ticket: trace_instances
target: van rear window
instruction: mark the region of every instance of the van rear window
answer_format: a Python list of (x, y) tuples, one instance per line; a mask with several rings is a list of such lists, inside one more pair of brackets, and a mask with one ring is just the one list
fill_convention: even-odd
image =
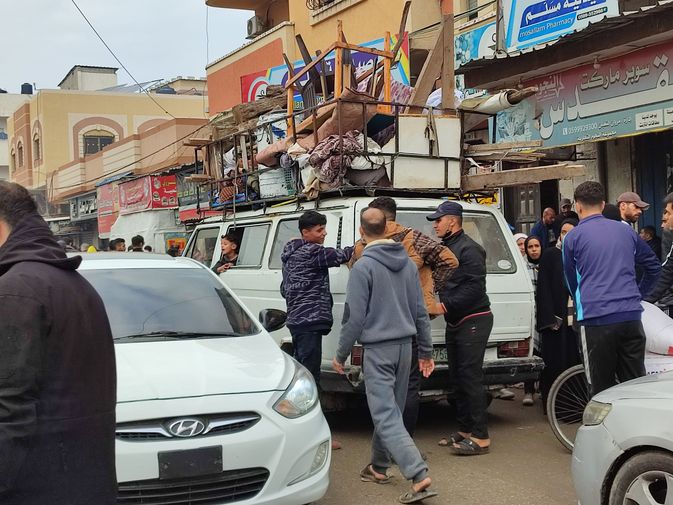
[[(466, 212), (463, 217), (463, 228), (468, 235), (486, 250), (486, 263), (487, 273), (494, 274), (510, 274), (516, 272), (516, 265), (509, 248), (508, 243), (495, 217), (491, 213)], [(403, 225), (420, 231), (433, 238), (437, 238), (431, 223), (426, 218), (428, 211), (398, 209), (397, 216), (397, 222)]]

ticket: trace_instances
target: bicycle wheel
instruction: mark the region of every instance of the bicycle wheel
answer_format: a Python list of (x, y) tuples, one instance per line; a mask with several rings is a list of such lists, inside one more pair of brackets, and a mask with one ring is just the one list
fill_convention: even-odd
[(547, 400), (547, 418), (553, 433), (565, 448), (572, 452), (577, 431), (582, 424), (583, 412), (590, 399), (588, 385), (583, 365), (576, 365), (566, 370), (555, 380), (550, 389)]

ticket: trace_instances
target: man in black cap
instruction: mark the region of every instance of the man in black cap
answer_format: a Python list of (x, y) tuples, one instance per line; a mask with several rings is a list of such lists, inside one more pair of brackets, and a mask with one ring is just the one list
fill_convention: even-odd
[(625, 192), (620, 195), (617, 200), (617, 205), (620, 211), (621, 219), (628, 224), (633, 224), (637, 223), (643, 212), (647, 210), (651, 205), (643, 201), (637, 193), (633, 192)]
[(483, 384), (483, 363), (486, 346), (493, 326), (493, 318), (486, 290), (486, 254), (483, 248), (468, 236), (462, 228), (462, 206), (456, 202), (445, 201), (427, 219), (434, 222), (433, 226), (437, 235), (458, 259), (459, 264), (454, 274), (444, 285), (439, 295), (440, 301), (438, 311), (443, 312), (446, 322), (446, 342), (451, 382), (455, 390), (459, 431), (440, 441), (440, 445), (446, 445), (457, 455), (477, 455), (489, 452), (490, 440), (487, 428), (486, 399)]
[(562, 222), (567, 219), (574, 219), (579, 221), (579, 217), (577, 213), (572, 210), (572, 204), (571, 200), (567, 198), (562, 198), (560, 204), (560, 213), (558, 217), (559, 222), (563, 223)]

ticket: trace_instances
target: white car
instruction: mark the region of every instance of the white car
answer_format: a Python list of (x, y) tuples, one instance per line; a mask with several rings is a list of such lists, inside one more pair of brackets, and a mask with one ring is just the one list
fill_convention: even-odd
[[(79, 272), (95, 287), (105, 304), (115, 341), (118, 381), (117, 399), (116, 462), (120, 504), (301, 504), (319, 500), (327, 492), (331, 454), (331, 435), (319, 405), (317, 389), (310, 373), (281, 350), (267, 332), (211, 270), (190, 259), (139, 253), (100, 253), (85, 255)], [(270, 332), (283, 326), (285, 313), (273, 310), (260, 313), (260, 319)]]
[(572, 472), (574, 484), (580, 505), (673, 505), (673, 371), (651, 375), (623, 383), (598, 394), (589, 403), (584, 411), (583, 425), (577, 433), (572, 460)]

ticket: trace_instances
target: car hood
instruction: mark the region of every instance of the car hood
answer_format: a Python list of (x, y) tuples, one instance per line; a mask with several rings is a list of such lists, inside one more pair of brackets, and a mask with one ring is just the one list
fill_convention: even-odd
[(291, 362), (267, 334), (263, 332), (254, 336), (145, 342), (125, 342), (115, 344), (117, 367), (117, 399), (119, 403), (136, 401), (169, 399), (225, 394), (247, 393), (283, 390), (288, 386), (294, 371), (290, 370)]
[(600, 393), (593, 398), (594, 400), (605, 403), (610, 403), (616, 400), (623, 399), (673, 399), (673, 371), (649, 375), (620, 384)]

